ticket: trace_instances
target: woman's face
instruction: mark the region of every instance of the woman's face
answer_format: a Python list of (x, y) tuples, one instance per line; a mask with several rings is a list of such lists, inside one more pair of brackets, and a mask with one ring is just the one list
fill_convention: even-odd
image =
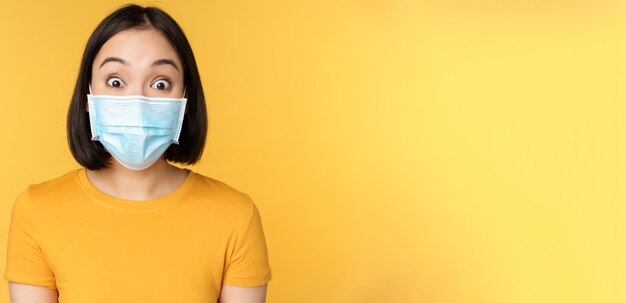
[(91, 85), (93, 95), (141, 95), (151, 97), (161, 97), (182, 98), (184, 89), (183, 68), (176, 52), (163, 35), (157, 30), (152, 28), (143, 30), (133, 29), (121, 31), (109, 39), (102, 47), (95, 58), (92, 67)]

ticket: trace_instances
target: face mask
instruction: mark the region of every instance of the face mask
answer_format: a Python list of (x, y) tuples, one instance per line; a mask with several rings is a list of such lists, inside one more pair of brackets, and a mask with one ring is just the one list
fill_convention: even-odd
[(87, 94), (92, 138), (92, 140), (101, 142), (110, 154), (122, 165), (133, 170), (143, 170), (155, 163), (172, 143), (177, 144), (180, 135), (187, 98), (159, 98), (140, 96), (116, 96)]

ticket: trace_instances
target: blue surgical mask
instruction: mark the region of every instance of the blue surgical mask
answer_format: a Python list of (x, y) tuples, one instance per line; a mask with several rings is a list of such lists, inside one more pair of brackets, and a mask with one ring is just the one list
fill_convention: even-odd
[(100, 141), (110, 154), (122, 165), (133, 170), (142, 170), (148, 168), (157, 161), (172, 143), (177, 144), (181, 131), (187, 98), (158, 98), (134, 95), (128, 96), (94, 95), (87, 94), (92, 137), (93, 141)]

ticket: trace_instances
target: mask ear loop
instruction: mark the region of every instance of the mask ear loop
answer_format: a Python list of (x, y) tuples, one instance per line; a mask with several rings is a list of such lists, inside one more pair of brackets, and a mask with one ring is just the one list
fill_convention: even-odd
[(89, 82), (89, 94), (92, 95), (93, 95), (91, 85)]
[(186, 115), (188, 109), (187, 105), (186, 90), (187, 87), (185, 85), (182, 98), (183, 99), (185, 100), (184, 110), (181, 114), (181, 119), (183, 119), (184, 115)]

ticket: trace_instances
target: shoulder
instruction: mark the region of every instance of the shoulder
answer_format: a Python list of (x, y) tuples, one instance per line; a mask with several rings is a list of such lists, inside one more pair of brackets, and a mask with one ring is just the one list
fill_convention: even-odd
[(48, 180), (43, 182), (31, 184), (25, 187), (18, 195), (13, 204), (13, 210), (14, 214), (30, 215), (34, 214), (35, 210), (45, 205), (58, 205), (58, 203), (47, 203), (51, 201), (63, 200), (66, 197), (70, 196), (78, 188), (77, 183), (77, 174), (80, 169), (75, 169), (57, 177)]
[(238, 216), (248, 216), (256, 206), (251, 198), (248, 194), (243, 192), (224, 182), (197, 172), (193, 172), (195, 180), (193, 195), (205, 201), (209, 201), (213, 207), (218, 207), (231, 214)]
[(20, 198), (27, 198), (36, 199), (39, 197), (49, 197), (60, 196), (78, 188), (78, 173), (81, 169), (75, 169), (61, 175), (43, 182), (28, 185), (19, 195)]

